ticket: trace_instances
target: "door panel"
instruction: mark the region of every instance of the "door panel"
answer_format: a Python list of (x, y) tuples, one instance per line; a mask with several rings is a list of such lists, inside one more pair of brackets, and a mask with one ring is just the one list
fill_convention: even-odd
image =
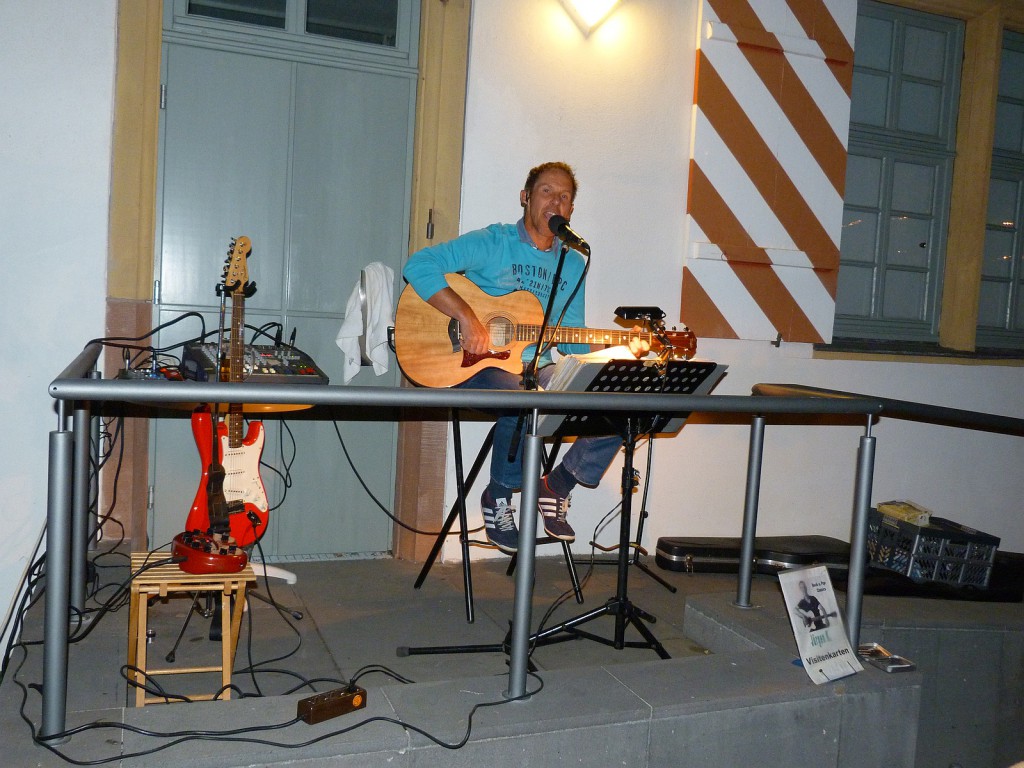
[[(375, 260), (388, 264), (398, 275), (407, 253), (413, 122), (416, 72), (330, 66), (173, 42), (165, 44), (167, 103), (162, 128), (158, 241), (160, 288), (157, 321), (162, 323), (187, 311), (202, 311), (210, 331), (218, 327), (218, 286), (231, 237), (247, 235), (253, 243), (247, 270), (258, 291), (246, 301), (246, 343), (272, 343), (272, 338), (254, 338), (253, 327), (279, 322), (284, 343), (295, 333), (295, 345), (310, 354), (335, 384), (342, 384), (342, 357), (334, 341), (362, 267)], [(261, 473), (271, 505), (268, 528), (260, 543), (267, 557), (385, 552), (391, 549), (392, 523), (377, 504), (391, 510), (394, 498), (397, 423), (393, 414), (361, 414), (358, 421), (338, 421), (338, 428), (357, 471), (349, 465), (332, 421), (313, 421), (307, 412), (262, 417), (267, 436)], [(181, 419), (153, 421), (151, 452), (152, 511), (150, 523), (151, 543), (162, 544), (181, 531), (200, 479), (197, 453), (186, 412)], [(351, 384), (363, 386), (398, 386), (398, 370), (393, 360), (389, 372), (379, 377), (364, 367)], [(195, 320), (161, 332), (160, 346), (181, 342), (199, 333)]]
[(219, 279), (219, 269), (210, 270), (226, 253), (230, 237), (245, 234), (253, 241), (253, 255), (249, 262), (250, 276), (260, 288), (247, 306), (275, 309), (281, 305), (281, 278), (284, 256), (290, 123), (288, 94), (291, 87), (291, 65), (287, 62), (182, 45), (168, 45), (166, 49), (167, 108), (164, 112), (161, 269), (161, 303), (205, 306), (215, 302), (210, 274)]
[(297, 74), (291, 258), (288, 308), (343, 313), (351, 286), (365, 264), (382, 260), (398, 272), (408, 244), (408, 208), (407, 179), (410, 173), (412, 123), (415, 81), (407, 77), (302, 65)]
[[(355, 468), (354, 472), (344, 454), (339, 437), (331, 420), (312, 420), (309, 413), (284, 416), (295, 443), (290, 482), (282, 507), (272, 515), (268, 538), (272, 539), (274, 552), (279, 555), (377, 553), (391, 550), (392, 523), (363, 488), (363, 482), (388, 511), (393, 510), (397, 424), (387, 412), (348, 414), (336, 423)], [(300, 317), (289, 322), (287, 327), (298, 326), (296, 345), (312, 356), (334, 383), (342, 383), (342, 356), (334, 340), (341, 322), (326, 318)], [(397, 386), (398, 377), (397, 366), (391, 365), (387, 374), (377, 377), (371, 367), (364, 367), (352, 382), (352, 386)], [(291, 445), (286, 442), (283, 450), (286, 454)], [(280, 453), (275, 443), (275, 456)]]

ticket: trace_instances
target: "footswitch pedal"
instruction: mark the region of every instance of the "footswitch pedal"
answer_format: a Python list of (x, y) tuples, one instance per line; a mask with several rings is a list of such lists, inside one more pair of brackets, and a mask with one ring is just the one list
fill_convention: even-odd
[(352, 685), (308, 697), (299, 701), (297, 707), (297, 717), (308, 724), (316, 724), (353, 711), (364, 708), (366, 704), (366, 690), (358, 686)]

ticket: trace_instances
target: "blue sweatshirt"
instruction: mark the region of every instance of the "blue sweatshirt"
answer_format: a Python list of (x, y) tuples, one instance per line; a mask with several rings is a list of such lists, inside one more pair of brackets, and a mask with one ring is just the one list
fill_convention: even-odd
[[(424, 248), (411, 255), (403, 270), (403, 275), (422, 299), (426, 300), (448, 285), (444, 277), (446, 273), (461, 272), (484, 292), (496, 296), (520, 290), (529, 291), (539, 299), (542, 312), (546, 307), (559, 256), (560, 242), (556, 238), (550, 251), (539, 250), (533, 243), (521, 218), (517, 224), (494, 224), (482, 229), (468, 232), (452, 240)], [(558, 320), (565, 304), (580, 278), (585, 266), (584, 257), (571, 249), (565, 259), (550, 321), (553, 326)], [(563, 327), (584, 328), (585, 287), (580, 287), (561, 322)], [(587, 353), (590, 349), (589, 344), (558, 344), (562, 353)], [(524, 359), (531, 359), (535, 348), (531, 344), (524, 352)]]

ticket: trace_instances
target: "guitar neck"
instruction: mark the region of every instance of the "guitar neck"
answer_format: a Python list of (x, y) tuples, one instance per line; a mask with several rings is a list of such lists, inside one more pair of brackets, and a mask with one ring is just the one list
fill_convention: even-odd
[[(229, 382), (239, 382), (243, 381), (244, 361), (244, 344), (243, 340), (244, 320), (244, 294), (240, 291), (236, 291), (232, 296), (231, 328), (229, 346)], [(243, 408), (241, 403), (230, 403), (225, 419), (230, 447), (236, 449), (242, 444), (243, 436)]]
[[(610, 330), (605, 329), (552, 327), (548, 327), (544, 332), (544, 341), (558, 343), (600, 344), (611, 345), (627, 345), (630, 340), (638, 338), (653, 344), (656, 340), (652, 332), (622, 330), (618, 329)], [(539, 338), (541, 331), (541, 326), (524, 324), (516, 326), (516, 337), (518, 341), (534, 342)]]

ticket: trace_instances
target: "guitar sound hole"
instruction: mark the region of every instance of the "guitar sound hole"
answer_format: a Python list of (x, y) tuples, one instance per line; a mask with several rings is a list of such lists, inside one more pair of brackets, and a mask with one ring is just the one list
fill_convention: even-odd
[(494, 347), (508, 346), (514, 339), (514, 325), (508, 318), (495, 318), (489, 321), (489, 328), (491, 343)]

